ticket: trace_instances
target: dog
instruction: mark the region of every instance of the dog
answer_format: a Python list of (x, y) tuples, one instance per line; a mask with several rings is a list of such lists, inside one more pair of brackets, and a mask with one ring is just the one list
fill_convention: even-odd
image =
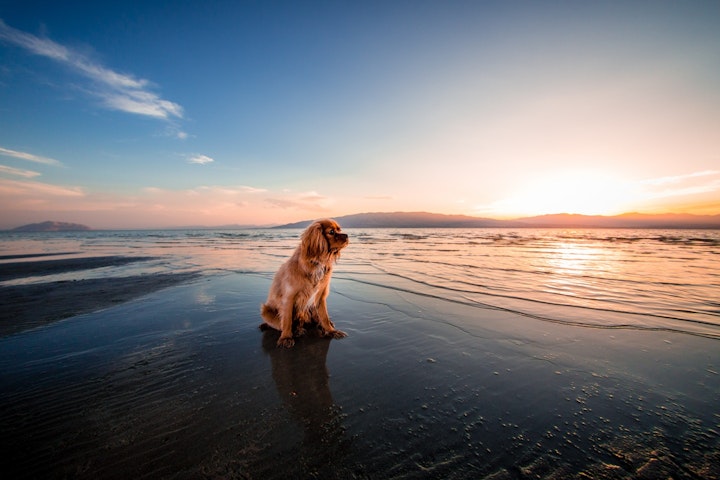
[(349, 244), (348, 235), (341, 232), (341, 227), (332, 218), (313, 222), (302, 234), (300, 243), (292, 255), (279, 269), (273, 279), (266, 302), (261, 306), (261, 315), (265, 322), (259, 326), (262, 330), (272, 328), (281, 332), (276, 346), (290, 348), (295, 345), (294, 334), (298, 337), (305, 335), (305, 325), (315, 322), (324, 337), (341, 338), (346, 337), (346, 333), (336, 329), (329, 317), (326, 304), (333, 267), (340, 255), (340, 251)]

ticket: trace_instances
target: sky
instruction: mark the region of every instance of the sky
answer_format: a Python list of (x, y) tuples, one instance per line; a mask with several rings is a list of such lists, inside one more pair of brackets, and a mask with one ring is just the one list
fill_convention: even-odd
[(418, 211), (496, 218), (514, 218), (551, 213), (618, 214), (626, 212), (720, 214), (720, 1), (362, 1), (141, 1), (0, 1), (0, 230), (47, 220), (81, 223), (94, 228), (154, 228), (203, 225), (269, 225), (365, 212)]

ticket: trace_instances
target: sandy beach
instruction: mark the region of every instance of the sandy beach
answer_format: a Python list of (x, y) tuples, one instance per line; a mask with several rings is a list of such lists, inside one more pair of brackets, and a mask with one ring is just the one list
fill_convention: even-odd
[(275, 348), (277, 333), (260, 331), (258, 309), (269, 287), (271, 275), (247, 273), (168, 277), (160, 274), (137, 279), (58, 283), (42, 303), (40, 285), (3, 287), (3, 336), (0, 340), (0, 428), (4, 453), (3, 478), (486, 478), (498, 479), (561, 478), (720, 478), (720, 351), (716, 340), (683, 333), (575, 327), (386, 288), (368, 276), (339, 274), (335, 277), (328, 307), (337, 326), (350, 335), (343, 340), (329, 340), (310, 335), (290, 350)]

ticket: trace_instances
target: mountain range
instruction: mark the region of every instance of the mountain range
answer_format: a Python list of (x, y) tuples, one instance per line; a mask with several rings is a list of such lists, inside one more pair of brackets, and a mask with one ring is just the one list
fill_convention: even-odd
[(21, 232), (51, 232), (74, 231), (86, 231), (91, 229), (88, 226), (79, 224), (53, 221), (47, 221), (43, 222), (25, 225), (12, 229), (12, 231)]
[[(373, 212), (334, 217), (343, 228), (641, 228), (674, 229), (682, 228), (693, 229), (720, 229), (720, 215), (664, 214), (650, 214), (630, 213), (614, 216), (593, 216), (574, 214), (553, 214), (507, 220), (494, 219), (461, 215), (448, 215), (423, 212)], [(313, 220), (306, 220), (299, 222), (282, 225), (274, 228), (306, 228)]]
[[(666, 229), (720, 229), (720, 215), (666, 214), (653, 214), (627, 213), (615, 216), (593, 216), (574, 214), (555, 214), (504, 220), (462, 215), (451, 215), (422, 212), (370, 212), (334, 217), (343, 228), (643, 228)], [(52, 221), (38, 223), (20, 226), (11, 230), (18, 232), (38, 232), (81, 231), (92, 230), (88, 226), (80, 224)], [(311, 224), (311, 219), (277, 226), (239, 225), (176, 227), (170, 229), (225, 230), (264, 228), (304, 228)]]

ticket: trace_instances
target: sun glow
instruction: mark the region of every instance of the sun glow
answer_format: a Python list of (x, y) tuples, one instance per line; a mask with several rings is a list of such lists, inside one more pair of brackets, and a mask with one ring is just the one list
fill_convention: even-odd
[(522, 190), (507, 198), (493, 204), (490, 209), (497, 214), (526, 216), (559, 213), (591, 215), (615, 215), (627, 211), (638, 197), (637, 192), (633, 191), (631, 183), (622, 181), (606, 174), (595, 172), (581, 171), (557, 173), (536, 178), (526, 184)]

